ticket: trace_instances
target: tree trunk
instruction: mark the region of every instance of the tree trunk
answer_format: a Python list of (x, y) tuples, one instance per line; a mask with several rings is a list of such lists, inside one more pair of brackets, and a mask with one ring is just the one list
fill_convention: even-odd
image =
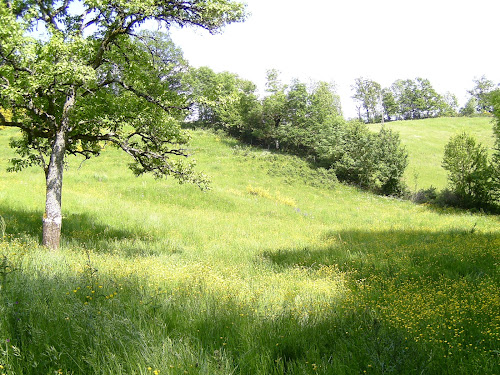
[(45, 213), (43, 219), (43, 245), (53, 250), (57, 250), (60, 245), (60, 240), (62, 224), (61, 198), (65, 148), (65, 133), (62, 128), (57, 134), (53, 144), (51, 156), (46, 175), (46, 202)]
[(70, 128), (69, 114), (75, 103), (75, 91), (73, 87), (69, 90), (63, 110), (61, 123), (56, 132), (52, 147), (50, 160), (46, 172), (46, 202), (45, 213), (43, 217), (43, 235), (42, 244), (52, 250), (59, 250), (62, 224), (62, 220), (61, 201), (63, 176), (64, 160), (66, 149), (67, 133)]

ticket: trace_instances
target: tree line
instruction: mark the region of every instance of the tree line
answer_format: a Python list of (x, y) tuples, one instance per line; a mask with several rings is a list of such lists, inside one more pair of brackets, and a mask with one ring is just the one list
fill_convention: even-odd
[(403, 189), (402, 177), (407, 164), (407, 152), (401, 144), (398, 134), (389, 129), (382, 128), (376, 133), (371, 132), (365, 123), (358, 121), (346, 121), (343, 116), (339, 97), (336, 93), (334, 85), (326, 82), (315, 82), (308, 84), (296, 79), (287, 84), (281, 82), (278, 70), (269, 70), (267, 74), (266, 95), (262, 98), (258, 97), (256, 85), (229, 72), (217, 73), (206, 67), (191, 68), (187, 77), (193, 108), (192, 125), (222, 130), (248, 143), (301, 156), (307, 159), (316, 167), (333, 170), (338, 179), (385, 194), (400, 194)]
[[(333, 84), (319, 81), (307, 84), (296, 79), (287, 84), (281, 81), (278, 70), (268, 70), (265, 96), (260, 98), (253, 83), (228, 72), (217, 73), (206, 67), (188, 69), (186, 76), (192, 110), (191, 125), (221, 130), (248, 143), (305, 157), (315, 166), (329, 170), (340, 180), (383, 194), (409, 197), (417, 201), (471, 208), (492, 208), (500, 201), (500, 90), (497, 85), (483, 77), (474, 80), (474, 88), (469, 91), (470, 98), (467, 104), (458, 112), (457, 98), (450, 94), (443, 96), (438, 95), (428, 80), (419, 78), (412, 80), (398, 80), (388, 89), (383, 89), (375, 82), (359, 78), (353, 87), (363, 109), (358, 120), (346, 120), (342, 115), (340, 100)], [(477, 142), (472, 135), (462, 134), (452, 137), (446, 146), (442, 166), (448, 173), (448, 188), (439, 193), (433, 188), (411, 194), (403, 182), (403, 175), (408, 162), (408, 155), (397, 134), (382, 125), (379, 131), (374, 133), (368, 129), (367, 123), (383, 120), (412, 119), (459, 115), (482, 115), (497, 116), (494, 131), (496, 138), (494, 157), (489, 158), (487, 149)]]
[(438, 94), (428, 79), (420, 78), (402, 80), (398, 79), (389, 88), (384, 88), (378, 83), (372, 80), (361, 77), (356, 79), (351, 88), (354, 93), (352, 97), (355, 101), (359, 120), (369, 123), (397, 120), (409, 120), (439, 117), (471, 116), (478, 115), (492, 115), (493, 109), (488, 100), (488, 95), (500, 86), (484, 76), (473, 80), (474, 87), (468, 91), (470, 98), (463, 107), (459, 109), (458, 98), (453, 94), (447, 91), (444, 95)]

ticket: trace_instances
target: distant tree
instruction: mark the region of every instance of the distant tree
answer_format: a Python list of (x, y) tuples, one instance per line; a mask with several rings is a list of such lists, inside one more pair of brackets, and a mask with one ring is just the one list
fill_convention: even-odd
[(69, 154), (83, 155), (86, 159), (100, 154), (102, 141), (115, 145), (133, 158), (132, 170), (137, 174), (151, 172), (157, 177), (172, 175), (183, 181), (191, 181), (203, 184), (204, 178), (194, 174), (191, 167), (177, 157), (188, 155), (183, 146), (190, 139), (181, 129), (179, 124), (186, 114), (186, 101), (176, 73), (177, 61), (171, 57), (168, 38), (138, 34), (137, 27), (149, 20), (155, 20), (166, 25), (197, 26), (216, 33), (226, 24), (243, 20), (245, 16), (244, 5), (228, 0), (162, 0), (140, 1), (118, 0), (111, 1), (94, 0), (36, 1), (12, 0), (0, 2), (0, 106), (12, 112), (12, 119), (0, 115), (0, 125), (19, 128), (22, 136), (11, 143), (21, 157), (14, 160), (13, 171), (32, 164), (44, 168), (46, 180), (46, 202), (43, 220), (43, 244), (53, 249), (59, 248), (62, 221), (61, 198), (65, 157)]
[(413, 80), (403, 80), (399, 79), (392, 84), (390, 89), (393, 96), (397, 104), (398, 108), (398, 117), (401, 119), (408, 120), (416, 118), (415, 114), (416, 112), (416, 101), (415, 90), (416, 92), (415, 84)]
[(386, 117), (388, 121), (390, 121), (395, 117), (396, 119), (399, 114), (399, 108), (394, 94), (392, 90), (390, 89), (384, 88), (382, 91), (382, 103), (384, 114), (382, 114)]
[(312, 147), (313, 139), (315, 135), (310, 133), (311, 120), (310, 111), (310, 96), (306, 84), (296, 79), (291, 82), (287, 90), (285, 103), (283, 120), (280, 124), (278, 131), (278, 136), (283, 146), (288, 149), (296, 153), (302, 154), (303, 153), (307, 154)]
[(336, 152), (332, 156), (335, 158), (332, 162), (332, 167), (340, 180), (352, 183), (364, 188), (372, 187), (374, 183), (374, 174), (377, 168), (377, 162), (375, 156), (375, 149), (376, 141), (375, 134), (369, 130), (367, 126), (364, 122), (356, 120), (349, 122), (343, 125), (336, 141), (341, 144), (335, 146)]
[[(355, 84), (350, 87), (354, 92), (352, 98), (356, 100), (359, 109), (358, 114), (361, 121), (362, 119), (366, 122), (375, 122), (376, 118), (380, 116), (381, 114), (378, 109), (381, 102), (382, 92), (380, 84), (374, 81), (360, 77), (355, 79)], [(363, 112), (360, 110), (363, 109)]]
[(476, 97), (471, 97), (464, 106), (460, 110), (460, 115), (468, 117), (471, 117), (478, 114), (477, 110), (478, 104)]
[(297, 80), (293, 80), (287, 91), (286, 112), (286, 117), (280, 129), (280, 137), (287, 146), (293, 148), (296, 153), (316, 159), (321, 157), (320, 147), (324, 143), (328, 133), (334, 131), (331, 127), (336, 127), (341, 113), (340, 98), (335, 92), (334, 86), (325, 82), (317, 82), (309, 86)]
[(287, 86), (282, 83), (279, 76), (279, 71), (272, 69), (267, 72), (266, 90), (268, 94), (264, 99), (262, 103), (262, 121), (259, 127), (255, 130), (255, 134), (266, 142), (269, 148), (272, 143), (275, 148), (279, 148), (279, 142), (278, 130), (285, 118), (286, 102), (287, 101), (286, 94)]
[(435, 90), (428, 79), (418, 77), (415, 80), (415, 86), (414, 99), (416, 102), (416, 112), (418, 118), (428, 118), (437, 116), (440, 108), (442, 104), (442, 98)]
[(259, 115), (260, 104), (256, 91), (256, 86), (251, 82), (240, 78), (235, 74), (227, 72), (217, 73), (207, 67), (202, 67), (197, 69), (192, 68), (185, 79), (186, 83), (190, 88), (190, 97), (194, 114), (193, 122), (200, 125), (223, 130), (234, 136), (250, 140), (252, 130)]
[(407, 120), (434, 117), (441, 113), (443, 106), (443, 99), (435, 90), (428, 79), (418, 77), (414, 80), (410, 79), (404, 80), (396, 80), (387, 91), (385, 95), (386, 96), (384, 108), (390, 108), (392, 113), (397, 113), (397, 117)]
[(494, 125), (493, 129), (495, 138), (495, 151), (500, 158), (500, 88), (491, 92), (488, 97), (488, 101), (491, 106), (493, 110), (492, 112), (494, 117)]
[(492, 113), (492, 108), (489, 102), (488, 95), (491, 92), (498, 86), (493, 83), (493, 81), (489, 80), (483, 75), (479, 78), (474, 79), (473, 81), (475, 85), (472, 89), (467, 92), (476, 99), (477, 103), (476, 109), (477, 113)]
[(334, 84), (321, 81), (314, 84), (310, 98), (311, 112), (311, 116), (314, 122), (321, 123), (326, 123), (335, 118), (342, 116), (342, 111), (340, 98), (336, 91)]
[(446, 92), (441, 101), (439, 104), (439, 116), (448, 117), (454, 117), (458, 115), (458, 101), (457, 96), (449, 92)]
[(200, 125), (221, 126), (219, 117), (216, 111), (220, 98), (233, 91), (218, 81), (222, 78), (211, 69), (207, 67), (201, 67), (199, 68), (190, 68), (188, 74), (185, 74), (184, 81), (189, 88), (188, 90), (191, 103), (192, 121)]

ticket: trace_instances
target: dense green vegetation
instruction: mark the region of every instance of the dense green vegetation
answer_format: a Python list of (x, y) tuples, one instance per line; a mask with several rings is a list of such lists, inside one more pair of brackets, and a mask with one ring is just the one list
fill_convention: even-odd
[(195, 107), (195, 115), (191, 122), (193, 126), (221, 130), (248, 143), (300, 156), (317, 167), (326, 168), (340, 180), (387, 195), (400, 195), (404, 190), (402, 179), (407, 163), (407, 152), (401, 145), (398, 134), (387, 128), (380, 129), (376, 132), (370, 132), (366, 124), (360, 121), (346, 121), (342, 116), (339, 98), (333, 87), (325, 82), (319, 82), (309, 85), (294, 79), (290, 84), (284, 84), (275, 70), (268, 71), (267, 81), (267, 95), (262, 98), (257, 98), (255, 85), (227, 72), (216, 73), (207, 68), (191, 69), (188, 77), (189, 85), (192, 89), (191, 99)]
[(42, 171), (31, 167), (17, 174), (6, 173), (7, 159), (15, 155), (6, 145), (14, 131), (4, 130), (0, 132), (0, 214), (2, 218), (0, 250), (0, 373), (13, 374), (308, 374), (413, 374), (444, 374), (499, 373), (498, 346), (500, 331), (498, 287), (500, 283), (498, 269), (500, 236), (498, 216), (479, 215), (450, 209), (438, 210), (367, 193), (338, 183), (299, 159), (243, 145), (219, 133), (194, 131), (192, 148), (200, 168), (212, 177), (212, 190), (204, 192), (192, 186), (134, 176), (117, 150), (106, 148), (101, 157), (82, 163), (80, 158), (69, 158), (64, 195), (63, 249), (56, 254), (38, 245), (44, 196)]

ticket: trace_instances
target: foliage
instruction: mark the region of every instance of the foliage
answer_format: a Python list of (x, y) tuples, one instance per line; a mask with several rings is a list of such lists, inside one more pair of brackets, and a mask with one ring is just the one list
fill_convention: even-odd
[[(393, 99), (398, 104), (397, 114), (400, 119), (408, 120), (435, 117), (439, 114), (443, 104), (443, 99), (434, 89), (428, 79), (418, 77), (414, 80), (408, 79), (395, 81), (390, 88)], [(393, 109), (393, 104), (390, 102), (392, 96), (385, 96), (389, 101), (385, 106)]]
[(382, 127), (378, 133), (372, 133), (364, 123), (357, 121), (352, 121), (340, 130), (338, 142), (341, 144), (335, 148), (335, 152), (331, 155), (332, 161), (332, 167), (336, 172), (340, 180), (348, 181), (363, 187), (377, 190), (386, 195), (402, 195), (405, 189), (402, 179), (407, 164), (408, 154), (406, 150), (401, 144), (398, 134), (389, 129)]
[(460, 110), (460, 114), (463, 116), (467, 116), (470, 117), (475, 115), (478, 113), (477, 110), (478, 103), (476, 98), (472, 96)]
[(253, 144), (257, 144), (303, 157), (320, 167), (331, 170), (339, 179), (387, 194), (400, 194), (403, 190), (402, 175), (406, 166), (406, 152), (400, 145), (399, 137), (391, 131), (384, 129), (377, 134), (372, 134), (364, 124), (357, 122), (347, 123), (342, 117), (340, 101), (333, 84), (318, 82), (308, 85), (296, 79), (289, 84), (282, 84), (277, 70), (268, 71), (266, 84), (268, 95), (259, 101), (255, 94), (255, 86), (229, 73), (215, 73), (207, 68), (192, 71), (192, 99), (197, 110), (194, 123), (217, 129), (223, 129), (229, 134)]
[(439, 116), (444, 117), (456, 117), (458, 114), (458, 98), (453, 94), (449, 92), (446, 92), (444, 96), (443, 95), (442, 100), (439, 105)]
[[(358, 102), (358, 115), (360, 120), (364, 119), (365, 121), (374, 123), (377, 118), (381, 116), (379, 106), (382, 99), (382, 92), (381, 85), (374, 81), (360, 77), (355, 79), (355, 84), (350, 88), (355, 92), (352, 98)], [(365, 112), (362, 114), (361, 108)]]
[(371, 133), (366, 125), (359, 121), (350, 121), (341, 129), (338, 141), (340, 144), (337, 151), (338, 155), (332, 160), (332, 167), (336, 172), (340, 180), (347, 181), (358, 185), (362, 187), (370, 187), (373, 183), (374, 173), (376, 169), (375, 150), (375, 135)]
[(378, 133), (376, 138), (375, 153), (374, 157), (377, 162), (377, 169), (375, 173), (376, 184), (383, 194), (390, 195), (392, 194), (402, 196), (406, 188), (402, 181), (404, 173), (408, 164), (408, 153), (406, 149), (402, 144), (399, 134), (383, 126)]
[(492, 201), (491, 190), (492, 192), (492, 171), (488, 161), (488, 154), (486, 148), (480, 144), (477, 144), (475, 138), (465, 133), (462, 133), (451, 138), (445, 147), (442, 165), (444, 169), (448, 171), (448, 179), (451, 190), (462, 199), (463, 203), (468, 206), (479, 206), (487, 204)]
[(491, 166), (492, 170), (493, 186), (493, 195), (496, 200), (500, 202), (500, 88), (491, 92), (488, 97), (489, 104), (490, 104), (494, 118), (493, 129), (494, 139), (495, 137), (494, 152), (492, 158)]
[(202, 67), (198, 69), (191, 68), (188, 75), (184, 78), (191, 92), (190, 99), (192, 105), (191, 109), (195, 117), (194, 120), (195, 124), (199, 126), (210, 127), (227, 131), (231, 135), (247, 139), (251, 137), (255, 117), (259, 115), (254, 112), (259, 110), (257, 100), (256, 87), (252, 82), (240, 79), (237, 75), (228, 72), (216, 73), (206, 67)]
[(268, 148), (273, 147), (279, 150), (280, 146), (280, 141), (278, 133), (278, 130), (283, 120), (286, 103), (286, 92), (287, 86), (282, 83), (279, 77), (279, 72), (275, 69), (267, 71), (266, 90), (269, 94), (262, 100), (262, 120), (258, 122), (257, 126), (254, 132), (257, 138), (261, 140), (266, 144)]
[(480, 114), (485, 113), (492, 113), (493, 109), (488, 99), (489, 93), (493, 91), (497, 86), (492, 81), (488, 79), (483, 75), (479, 78), (474, 79), (473, 81), (475, 85), (472, 89), (467, 92), (472, 96), (470, 97), (475, 99), (476, 109), (475, 107), (475, 112)]
[(393, 92), (390, 88), (386, 88), (382, 89), (382, 106), (384, 111), (384, 115), (390, 122), (393, 118), (393, 116), (397, 116), (399, 113), (399, 107), (395, 96)]
[(458, 103), (456, 96), (448, 92), (443, 96), (437, 93), (428, 79), (418, 77), (414, 79), (396, 80), (389, 88), (382, 88), (380, 84), (369, 79), (361, 78), (356, 79), (352, 89), (355, 93), (353, 97), (358, 103), (358, 113), (359, 119), (369, 123), (380, 122), (383, 118), (389, 121), (396, 120), (407, 120), (422, 119), (443, 116), (456, 116), (457, 113)]

